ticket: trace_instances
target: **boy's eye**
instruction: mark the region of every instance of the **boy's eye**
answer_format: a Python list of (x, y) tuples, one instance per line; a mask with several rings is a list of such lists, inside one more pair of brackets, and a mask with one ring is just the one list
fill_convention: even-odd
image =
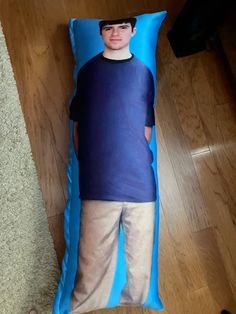
[(126, 25), (124, 26), (119, 27), (122, 29), (127, 29), (129, 27)]
[(111, 27), (107, 27), (103, 29), (106, 31), (108, 31), (112, 29)]

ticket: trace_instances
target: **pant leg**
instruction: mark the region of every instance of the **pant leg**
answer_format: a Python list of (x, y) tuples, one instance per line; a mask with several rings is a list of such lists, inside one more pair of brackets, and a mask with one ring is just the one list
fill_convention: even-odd
[(151, 271), (153, 246), (154, 242), (155, 211), (155, 202), (146, 202), (142, 203), (126, 202), (125, 210), (123, 208), (122, 220), (125, 242), (125, 253), (127, 268), (127, 283), (124, 289), (123, 289), (120, 301), (120, 305), (143, 305), (145, 302), (149, 291)]
[(71, 300), (71, 313), (75, 314), (84, 313), (93, 310), (106, 307), (114, 279), (117, 256), (119, 229), (119, 225), (123, 203), (114, 201), (86, 200), (82, 201), (81, 214), (80, 243), (79, 242), (78, 268)]

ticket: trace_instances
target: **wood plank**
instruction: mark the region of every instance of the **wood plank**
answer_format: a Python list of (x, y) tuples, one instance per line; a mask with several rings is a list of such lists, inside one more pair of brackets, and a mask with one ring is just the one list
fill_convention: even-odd
[[(210, 300), (215, 300), (215, 306), (218, 312), (223, 308), (228, 308), (233, 314), (236, 310), (236, 306), (232, 292), (231, 288), (227, 279), (227, 275), (224, 264), (217, 242), (217, 238), (213, 227), (208, 229), (202, 230), (193, 234), (193, 238), (196, 245), (198, 249), (198, 251), (203, 267), (207, 284), (210, 294)], [(212, 311), (213, 314), (217, 311)]]
[(64, 229), (64, 215), (62, 214), (58, 215), (56, 215), (48, 218), (49, 226), (50, 230), (54, 243), (55, 248), (57, 255), (58, 261), (60, 265), (60, 267), (62, 266), (62, 262), (65, 251)]
[(214, 162), (213, 156), (209, 152), (208, 154), (198, 155), (194, 156), (193, 160), (195, 165), (201, 187), (202, 192), (208, 206), (209, 216), (211, 217), (212, 225), (216, 233), (219, 249), (224, 251), (221, 251), (221, 255), (224, 262), (227, 275), (233, 294), (236, 296), (236, 272), (234, 266), (236, 262), (236, 237), (235, 230), (229, 210), (228, 203), (228, 199), (221, 182), (220, 175)]
[(236, 102), (235, 100), (231, 103), (223, 103), (218, 106), (218, 101), (214, 90), (214, 86), (211, 85), (211, 81), (205, 72), (204, 54), (210, 54), (206, 52), (204, 53), (197, 59), (185, 62), (185, 66), (189, 74), (189, 79), (191, 76), (191, 84), (193, 88), (198, 110), (204, 129), (204, 131), (207, 136), (209, 146), (215, 160), (216, 166), (221, 175), (222, 183), (228, 196), (228, 199), (230, 210), (234, 223), (236, 223), (236, 173), (235, 169), (236, 155), (236, 111), (235, 106)]
[(213, 299), (210, 289), (206, 286), (188, 294), (186, 298), (186, 305), (183, 312), (185, 314), (197, 314), (202, 313), (207, 314), (220, 313), (222, 308), (221, 308), (217, 305), (217, 301)]
[(192, 237), (190, 225), (184, 204), (181, 197), (180, 189), (178, 186), (172, 163), (171, 163), (168, 151), (166, 147), (161, 128), (159, 126), (157, 130), (158, 138), (158, 152), (159, 181), (160, 197), (172, 242), (179, 265), (179, 270), (184, 281), (184, 287), (180, 288), (186, 293), (189, 291), (193, 291), (206, 285), (202, 269)]
[[(159, 264), (158, 268), (159, 276), (159, 292), (164, 306), (167, 313), (174, 313), (179, 314), (183, 313), (183, 301), (188, 289), (186, 285), (186, 281), (182, 275), (181, 267), (179, 259), (180, 257), (180, 253), (179, 244), (177, 248), (176, 242), (179, 240), (177, 238), (175, 242), (173, 242), (173, 238), (174, 232), (169, 229), (170, 221), (168, 224), (168, 215), (165, 214), (165, 206), (161, 201), (160, 208), (160, 219), (159, 242)], [(152, 314), (153, 310), (144, 310), (144, 314)], [(186, 263), (183, 259), (181, 263)], [(182, 253), (184, 250), (182, 247)], [(162, 201), (165, 203), (165, 200)]]
[[(144, 314), (155, 314), (159, 313), (158, 310), (148, 309), (144, 308), (143, 311)], [(163, 314), (170, 314), (170, 312), (165, 309), (166, 310), (159, 311)], [(178, 314), (178, 312), (176, 312), (174, 313)]]
[[(173, 100), (177, 113), (184, 135), (187, 140), (192, 153), (195, 153), (201, 151), (209, 150), (208, 142), (203, 127), (197, 108), (194, 92), (192, 88), (188, 73), (186, 73), (184, 63), (182, 59), (174, 59), (173, 61), (165, 64), (164, 70), (166, 78), (169, 88), (170, 88)], [(189, 62), (196, 59), (195, 55), (194, 57), (189, 57), (184, 61), (189, 63)]]
[(170, 158), (181, 195), (192, 232), (207, 228), (209, 224), (208, 218), (206, 212), (204, 201), (203, 201), (200, 189), (190, 152), (190, 148), (182, 130), (177, 111), (175, 108), (174, 98), (171, 87), (165, 73), (166, 64), (163, 67), (159, 59), (159, 76), (162, 79), (158, 79), (159, 91), (159, 95), (157, 101), (157, 112)]
[(119, 314), (143, 314), (143, 309), (142, 307), (132, 306), (120, 306), (116, 307), (116, 313)]
[(212, 50), (208, 53), (207, 51), (202, 54), (202, 61), (201, 61), (208, 80), (210, 86), (216, 100), (217, 104), (222, 104), (227, 102), (231, 102), (235, 101), (235, 95), (231, 84), (230, 79), (227, 75), (227, 70), (225, 67), (223, 62), (222, 62), (220, 54), (216, 51)]

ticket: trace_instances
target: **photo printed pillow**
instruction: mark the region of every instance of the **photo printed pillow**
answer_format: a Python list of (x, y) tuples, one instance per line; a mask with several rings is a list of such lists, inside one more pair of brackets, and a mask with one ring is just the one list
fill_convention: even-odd
[(53, 307), (53, 314), (84, 313), (98, 309), (120, 306), (137, 306), (159, 310), (164, 309), (158, 290), (158, 245), (159, 223), (159, 200), (155, 117), (156, 81), (156, 49), (159, 30), (168, 12), (163, 11), (113, 20), (91, 19), (69, 19), (69, 30), (72, 49), (75, 61), (74, 75), (75, 87), (70, 103), (70, 152), (68, 168), (68, 198), (64, 215), (64, 234), (66, 242), (66, 249), (62, 264), (62, 272)]

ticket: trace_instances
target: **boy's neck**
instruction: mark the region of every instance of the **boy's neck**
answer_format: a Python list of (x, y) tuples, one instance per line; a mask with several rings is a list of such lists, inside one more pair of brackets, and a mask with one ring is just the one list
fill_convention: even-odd
[(132, 55), (130, 51), (129, 52), (129, 47), (126, 47), (122, 49), (118, 50), (113, 50), (106, 47), (105, 48), (103, 53), (102, 53), (104, 57), (109, 59), (118, 60), (129, 59)]

